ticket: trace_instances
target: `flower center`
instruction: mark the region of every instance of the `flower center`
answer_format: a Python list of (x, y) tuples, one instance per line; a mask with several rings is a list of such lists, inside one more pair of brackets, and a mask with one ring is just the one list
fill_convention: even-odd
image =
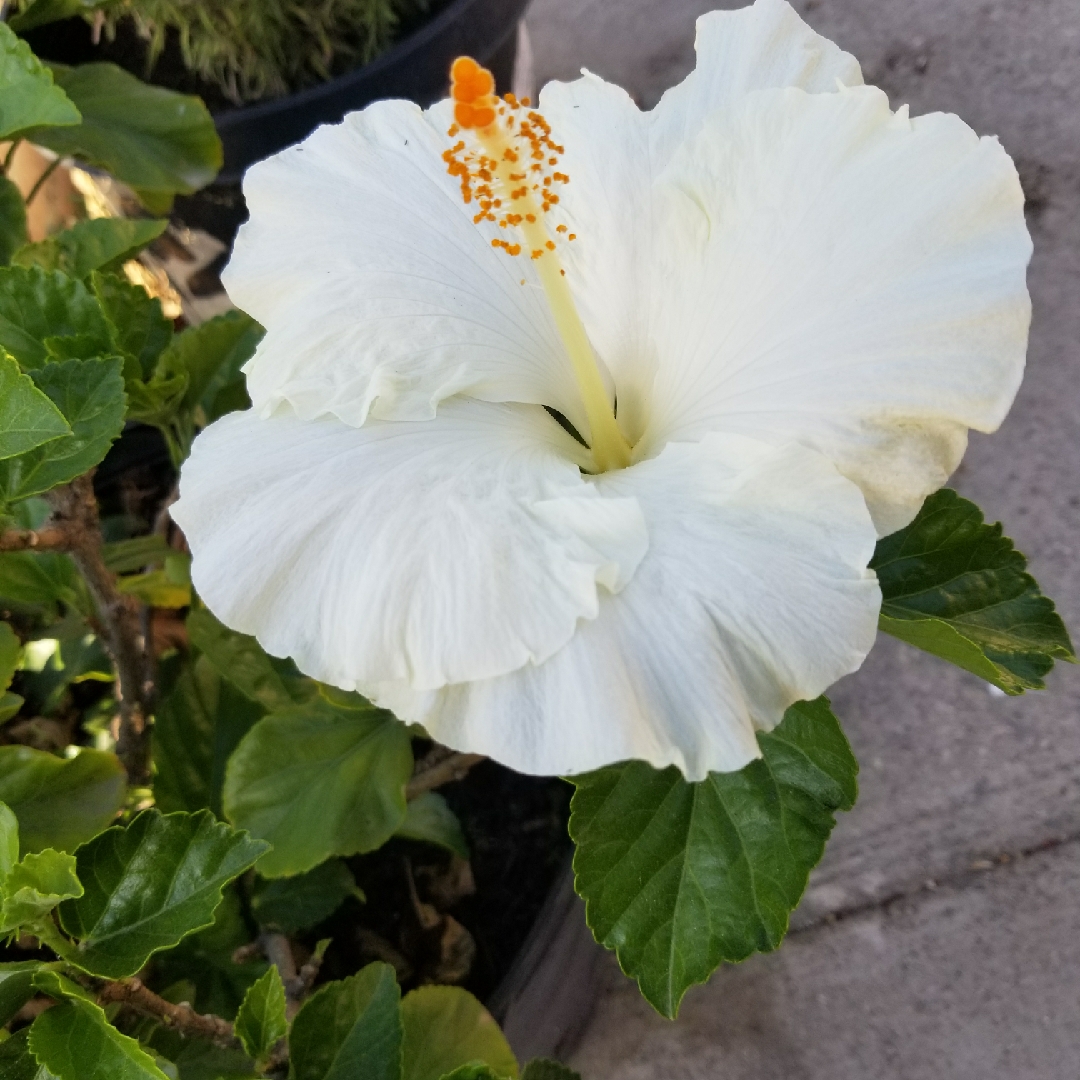
[[(551, 139), (551, 129), (541, 114), (528, 108), (528, 98), (519, 103), (513, 95), (495, 97), (493, 75), (469, 57), (459, 57), (451, 67), (451, 85), (455, 122), (448, 133), (452, 138), (466, 130), (478, 146), (470, 148), (462, 138), (443, 154), (450, 174), (460, 179), (464, 203), (478, 203), (474, 222), (495, 221), (501, 229), (515, 229), (523, 243), (494, 238), (491, 245), (514, 257), (526, 251), (535, 264), (559, 333), (571, 361), (590, 430), (589, 443), (598, 471), (627, 467), (630, 462), (630, 448), (618, 426), (590, 343), (576, 308), (558, 256), (557, 244), (546, 224), (546, 218), (560, 202), (554, 187), (570, 182), (568, 175), (554, 170), (564, 149)], [(568, 242), (577, 239), (564, 223), (555, 225), (555, 236)]]

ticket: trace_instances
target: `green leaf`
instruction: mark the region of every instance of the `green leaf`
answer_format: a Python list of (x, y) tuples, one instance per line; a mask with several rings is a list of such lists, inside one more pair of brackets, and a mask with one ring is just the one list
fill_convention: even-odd
[(0, 916), (1, 932), (6, 932), (41, 918), (66, 899), (81, 897), (83, 888), (75, 872), (76, 859), (71, 855), (47, 849), (39, 853), (28, 854), (12, 868), (3, 883), (4, 900)]
[(13, 501), (44, 492), (81, 475), (100, 462), (123, 428), (126, 404), (120, 358), (92, 360), (72, 360), (49, 364), (31, 373), (36, 386), (50, 398), (70, 426), (72, 434), (51, 441), (27, 453), (0, 462), (0, 499)]
[(57, 1000), (71, 999), (94, 1002), (93, 995), (79, 984), (66, 977), (52, 966), (42, 965), (34, 974), (32, 980), (35, 989)]
[(305, 1003), (294, 1020), (289, 1039), (291, 1055), (290, 1080), (401, 1080), (402, 1025), (399, 1013), (399, 990), (393, 969), (385, 963), (372, 963), (348, 979), (326, 984)]
[(191, 589), (190, 582), (178, 583), (168, 571), (163, 569), (132, 576), (120, 578), (117, 582), (118, 591), (136, 597), (144, 603), (153, 607), (177, 609), (187, 607), (191, 602)]
[(973, 673), (1012, 695), (1044, 687), (1043, 679), (1057, 659), (1076, 661), (1071, 641), (1052, 601), (1042, 595), (1034, 579), (1026, 571), (1026, 559), (1002, 533), (1002, 524), (986, 525), (979, 507), (946, 488), (928, 498), (913, 523), (879, 542), (870, 566), (877, 573), (883, 596), (880, 629)]
[(11, 180), (0, 176), (0, 266), (7, 266), (15, 252), (27, 243), (27, 227), (25, 206), (21, 192)]
[(85, 586), (70, 557), (61, 553), (9, 552), (0, 554), (0, 597), (17, 603), (34, 604), (60, 601), (82, 611)]
[(557, 1062), (544, 1059), (535, 1059), (527, 1064), (522, 1074), (521, 1080), (582, 1080), (580, 1074)]
[(13, 261), (20, 266), (38, 266), (46, 270), (59, 270), (75, 278), (84, 278), (93, 271), (116, 269), (160, 235), (168, 225), (168, 220), (146, 219), (98, 218), (82, 221), (43, 240), (25, 246), (15, 253)]
[(103, 1011), (95, 1004), (82, 1000), (69, 999), (55, 1005), (38, 1016), (30, 1028), (29, 1045), (37, 1060), (62, 1080), (169, 1080), (149, 1055), (142, 1050), (137, 1041), (121, 1034), (108, 1021)]
[[(6, 1025), (35, 993), (33, 982), (34, 975), (42, 966), (41, 961), (24, 961), (0, 964), (0, 1025)], [(5, 1075), (3, 1065), (0, 1063), (0, 1079)]]
[(110, 542), (102, 545), (101, 554), (104, 564), (111, 572), (119, 574), (140, 570), (152, 564), (160, 564), (173, 550), (162, 536), (154, 534), (125, 540)]
[(19, 638), (8, 623), (0, 621), (0, 690), (6, 690), (13, 678), (22, 654), (22, 646)]
[(23, 1028), (0, 1045), (0, 1080), (58, 1080), (46, 1067), (39, 1065), (29, 1047), (29, 1028)]
[(571, 779), (576, 788), (571, 805), (570, 833), (577, 846), (574, 861), (576, 891), (586, 900), (586, 919), (598, 941), (616, 951), (622, 969), (637, 980), (644, 996), (663, 1016), (674, 1017), (686, 988), (707, 978), (722, 961), (735, 961), (777, 947), (834, 823), (833, 812), (854, 805), (857, 764), (825, 698), (794, 704), (774, 732), (757, 735), (763, 757), (734, 773), (712, 773), (702, 782), (688, 783), (674, 766), (660, 772), (641, 762), (622, 763)]
[(224, 808), (229, 819), (274, 846), (259, 862), (259, 871), (268, 878), (307, 871), (333, 855), (349, 856), (378, 848), (395, 832), (406, 816), (404, 789), (413, 765), (408, 729), (387, 712), (370, 707), (350, 710), (320, 700), (274, 713), (259, 721), (241, 742), (227, 766), (224, 790)]
[(239, 1010), (234, 1025), (235, 1032), (246, 1052), (257, 1061), (263, 1060), (286, 1034), (288, 1028), (286, 1016), (286, 998), (284, 986), (276, 967), (271, 966), (263, 976), (249, 989)]
[(19, 836), (18, 821), (13, 811), (5, 804), (0, 801), (0, 887), (18, 861), (19, 857)]
[(0, 23), (0, 139), (6, 140), (19, 136), (29, 129), (44, 125), (74, 125), (80, 123), (80, 112), (62, 89), (55, 85), (52, 73), (34, 55), (29, 46), (18, 38), (7, 25)]
[(150, 379), (157, 360), (173, 338), (173, 322), (165, 317), (158, 299), (151, 296), (142, 288), (117, 275), (94, 272), (89, 277), (89, 284), (108, 322), (113, 351), (135, 358), (143, 379)]
[(469, 859), (470, 853), (460, 822), (447, 803), (444, 797), (435, 792), (426, 792), (408, 802), (405, 820), (395, 833), (398, 837), (429, 842), (441, 846), (464, 859)]
[(440, 1080), (500, 1080), (499, 1076), (488, 1066), (480, 1062), (471, 1062), (456, 1068), (443, 1076)]
[(197, 1039), (186, 1039), (173, 1032), (167, 1032), (160, 1028), (152, 1038), (156, 1049), (159, 1043), (169, 1047), (165, 1055), (175, 1066), (179, 1080), (255, 1080), (254, 1065), (241, 1049), (225, 1049)]
[(69, 356), (77, 352), (83, 359), (112, 352), (112, 340), (107, 322), (96, 300), (82, 282), (55, 271), (47, 271), (37, 267), (12, 266), (0, 268), (0, 344), (26, 369), (40, 368), (55, 357), (59, 348)]
[(161, 370), (173, 374), (182, 372), (188, 375), (188, 384), (183, 406), (192, 410), (207, 397), (212, 399), (216, 392), (239, 373), (239, 369), (252, 355), (264, 332), (261, 326), (245, 313), (235, 310), (188, 328), (176, 336), (161, 357)]
[(401, 1018), (403, 1030), (403, 1059), (402, 1080), (437, 1080), (463, 1065), (478, 1062), (486, 1064), (500, 1077), (514, 1078), (518, 1077), (518, 1064), (498, 1025), (475, 997), (457, 986), (423, 986), (408, 993), (401, 1001)]
[(83, 898), (65, 902), (60, 909), (61, 924), (68, 933), (80, 941), (77, 949), (68, 959), (93, 974), (115, 979), (136, 974), (152, 953), (177, 944), (185, 935), (212, 924), (223, 886), (250, 867), (266, 849), (266, 845), (215, 820), (209, 812), (163, 815), (153, 809), (140, 814), (126, 827), (114, 827), (78, 849), (78, 876), (87, 888)]
[(78, 15), (85, 15), (104, 5), (109, 0), (35, 0), (20, 13), (11, 17), (7, 24), (19, 34), (36, 27)]
[(10, 807), (18, 819), (22, 852), (36, 852), (51, 848), (61, 851), (71, 851), (103, 830), (111, 823), (124, 801), (126, 774), (114, 754), (86, 748), (69, 760), (23, 746), (0, 746), (0, 799)]
[(24, 703), (24, 699), (20, 695), (9, 692), (0, 693), (0, 723), (5, 723), (18, 714)]
[(156, 375), (148, 381), (131, 379), (130, 372), (126, 387), (128, 398), (128, 415), (130, 419), (155, 426), (167, 431), (180, 409), (187, 387), (186, 375), (166, 376)]
[(211, 809), (218, 817), (223, 815), (221, 796), (227, 760), (243, 737), (264, 714), (263, 708), (222, 677), (205, 656), (200, 656), (193, 664), (185, 666), (159, 707), (152, 732), (155, 769), (155, 800), (163, 811)]
[(72, 68), (53, 64), (54, 79), (80, 111), (83, 121), (74, 127), (34, 130), (28, 137), (62, 155), (70, 155), (102, 168), (121, 181), (154, 194), (191, 193), (211, 182), (222, 165), (222, 149), (211, 116), (201, 100), (144, 83), (111, 63), (91, 63)]
[(230, 1020), (234, 1018), (248, 989), (268, 969), (265, 960), (256, 957), (237, 964), (233, 958), (235, 950), (251, 943), (252, 931), (243, 911), (236, 886), (231, 884), (225, 888), (222, 901), (216, 910), (213, 924), (207, 929), (187, 936), (178, 946), (157, 954), (153, 960), (153, 967), (161, 985), (166, 985), (182, 980), (191, 982), (195, 988), (195, 997), (191, 1002), (198, 1012), (215, 1014)]
[(195, 609), (189, 614), (186, 624), (190, 640), (206, 657), (220, 673), (252, 700), (271, 710), (291, 707), (297, 703), (297, 698), (282, 678), (272, 660), (253, 637), (234, 632), (223, 625), (207, 609)]
[(72, 433), (69, 425), (52, 400), (36, 387), (29, 376), (22, 374), (18, 364), (7, 352), (0, 348), (0, 459), (6, 459), (27, 452), (53, 440)]
[(291, 877), (258, 882), (252, 894), (251, 903), (252, 914), (260, 925), (291, 934), (314, 927), (330, 916), (349, 896), (361, 896), (352, 873), (343, 861), (335, 858), (327, 860), (308, 872)]

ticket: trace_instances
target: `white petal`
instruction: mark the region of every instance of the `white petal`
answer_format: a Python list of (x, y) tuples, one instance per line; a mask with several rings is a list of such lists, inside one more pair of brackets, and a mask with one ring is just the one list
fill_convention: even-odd
[(656, 216), (654, 183), (680, 145), (695, 134), (711, 111), (728, 108), (751, 90), (796, 86), (813, 93), (835, 91), (838, 81), (851, 85), (862, 83), (858, 62), (813, 31), (784, 0), (760, 0), (749, 8), (705, 14), (697, 22), (697, 68), (686, 80), (666, 93), (656, 109), (643, 114), (623, 90), (590, 74), (570, 84), (551, 83), (541, 92), (540, 107), (566, 151), (562, 166), (571, 181), (560, 193), (562, 217), (579, 240), (564, 247), (568, 276), (593, 344), (615, 378), (619, 395), (619, 420), (632, 442), (640, 436), (647, 415), (646, 400), (656, 362), (655, 327), (663, 317), (654, 240), (666, 224)]
[(330, 414), (358, 427), (367, 418), (430, 419), (439, 401), (454, 394), (551, 405), (582, 425), (574, 379), (530, 259), (510, 257), (490, 246), (498, 227), (473, 221), (475, 202), (467, 207), (441, 156), (451, 145), (446, 103), (426, 114), (409, 102), (387, 100), (350, 115), (339, 125), (322, 127), (302, 143), (250, 168), (243, 186), (252, 217), (241, 230), (224, 279), (232, 300), (266, 326), (267, 334), (246, 369), (253, 404), (265, 417), (285, 401), (304, 419)]
[(670, 439), (692, 439), (714, 430), (736, 431), (781, 443), (795, 438), (823, 453), (862, 488), (882, 535), (904, 526), (960, 462), (969, 427), (988, 433), (1001, 424), (1022, 378), (1030, 313), (1025, 272), (1032, 245), (1023, 219), (1023, 196), (1014, 166), (995, 139), (979, 138), (955, 116), (936, 114), (913, 120), (891, 112), (882, 91), (861, 87), (827, 95), (808, 95), (798, 90), (762, 91), (711, 119), (668, 169), (656, 280), (664, 317), (652, 343), (659, 355), (647, 434), (636, 451), (647, 456)]
[(691, 779), (740, 768), (759, 754), (754, 731), (774, 727), (792, 702), (816, 697), (838, 678), (857, 668), (873, 643), (881, 595), (874, 575), (865, 568), (875, 545), (874, 529), (859, 491), (818, 454), (795, 445), (780, 449), (734, 435), (709, 435), (700, 444), (669, 444), (658, 458), (602, 477), (597, 487), (606, 494), (639, 500), (649, 525), (649, 549), (632, 580), (618, 596), (602, 596), (598, 617), (581, 625), (571, 641), (547, 661), (498, 678), (419, 696), (400, 685), (369, 686), (366, 691), (405, 719), (421, 721), (435, 738), (457, 749), (488, 754), (519, 771), (548, 775), (579, 773), (622, 759), (641, 758), (660, 768), (674, 763)]
[(346, 689), (377, 679), (403, 680), (417, 690), (497, 675), (531, 662), (541, 662), (569, 640), (579, 619), (596, 617), (599, 586), (622, 589), (645, 552), (647, 538), (640, 509), (631, 496), (601, 494), (567, 457), (569, 438), (541, 408), (461, 401), (446, 402), (435, 419), (421, 423), (373, 421), (358, 429), (330, 418), (304, 422), (288, 414), (260, 420), (254, 412), (227, 415), (199, 435), (181, 476), (181, 498), (172, 511), (193, 549), (193, 583), (212, 611), (230, 627), (255, 636), (270, 654), (292, 656), (303, 672)]

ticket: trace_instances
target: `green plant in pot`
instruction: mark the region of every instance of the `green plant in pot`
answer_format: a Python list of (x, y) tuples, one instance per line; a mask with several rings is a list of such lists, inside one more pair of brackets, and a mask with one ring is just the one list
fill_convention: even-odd
[(411, 27), (442, 5), (434, 0), (320, 0), (314, 4), (284, 0), (107, 0), (86, 17), (94, 21), (102, 16), (105, 38), (114, 41), (118, 27), (124, 19), (146, 44), (146, 77), (154, 79), (156, 64), (172, 36), (187, 71), (235, 105), (291, 94), (373, 60), (396, 40), (403, 26)]

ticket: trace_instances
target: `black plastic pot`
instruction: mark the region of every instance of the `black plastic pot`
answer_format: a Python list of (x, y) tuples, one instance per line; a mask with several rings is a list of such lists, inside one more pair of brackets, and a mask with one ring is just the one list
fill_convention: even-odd
[(383, 98), (405, 98), (427, 106), (446, 93), (449, 66), (458, 55), (470, 55), (493, 70), (500, 86), (508, 89), (516, 50), (516, 29), (529, 0), (455, 0), (428, 23), (370, 63), (327, 82), (292, 95), (216, 113), (215, 122), (224, 146), (224, 165), (217, 182), (225, 184), (239, 181), (247, 167), (304, 138), (321, 124), (340, 122), (344, 115)]

